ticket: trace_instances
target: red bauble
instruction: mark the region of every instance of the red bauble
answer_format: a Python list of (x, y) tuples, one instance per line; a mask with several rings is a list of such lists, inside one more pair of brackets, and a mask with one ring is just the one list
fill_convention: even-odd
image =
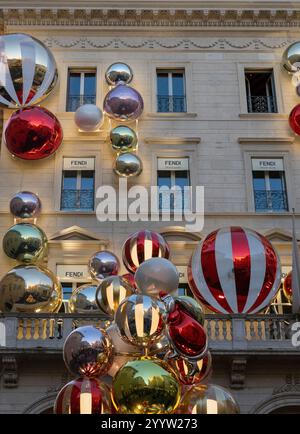
[(54, 414), (99, 414), (110, 413), (109, 393), (106, 386), (97, 378), (78, 378), (71, 381), (62, 388), (58, 394), (55, 402), (54, 409)]
[(196, 361), (194, 365), (187, 360), (179, 356), (172, 357), (168, 360), (168, 354), (166, 355), (166, 359), (176, 372), (177, 376), (182, 384), (186, 386), (190, 386), (196, 384), (202, 383), (207, 380), (210, 375), (212, 371), (212, 357), (209, 350), (206, 355), (202, 358)]
[(206, 332), (202, 325), (186, 312), (178, 302), (175, 302), (175, 308), (168, 316), (167, 320), (168, 328), (168, 332), (172, 342), (171, 342), (174, 349), (178, 351), (178, 353), (189, 358), (201, 358), (207, 351), (208, 342)]
[(292, 130), (298, 135), (300, 135), (300, 104), (299, 104), (294, 107), (289, 116), (289, 123)]
[(49, 156), (55, 152), (61, 144), (63, 136), (62, 128), (57, 118), (49, 111), (43, 107), (34, 106), (21, 109), (13, 113), (7, 124), (5, 131), (5, 139), (7, 148), (11, 154), (22, 159), (29, 160), (37, 160), (45, 158)]
[(291, 302), (292, 298), (292, 271), (290, 271), (285, 278), (283, 284), (283, 291), (286, 298)]

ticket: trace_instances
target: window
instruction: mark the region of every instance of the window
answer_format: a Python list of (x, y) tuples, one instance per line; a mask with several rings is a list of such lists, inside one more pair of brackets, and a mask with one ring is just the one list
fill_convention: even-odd
[(273, 211), (277, 212), (284, 211), (288, 211), (288, 205), (286, 187), (285, 174), (283, 166), (283, 159), (264, 159), (252, 158), (252, 166), (253, 186), (255, 210), (259, 212)]
[(194, 298), (194, 296), (192, 292), (189, 287), (188, 283), (179, 283), (179, 284), (176, 296), (188, 296)]
[(247, 99), (247, 105), (249, 113), (274, 113), (278, 111), (277, 107), (274, 80), (273, 70), (264, 70), (249, 71), (245, 70), (245, 79)]
[(66, 111), (71, 112), (75, 112), (80, 105), (87, 104), (95, 104), (96, 100), (96, 70), (69, 70), (68, 79), (68, 85), (67, 104)]
[(190, 191), (184, 187), (190, 187), (189, 158), (158, 158), (157, 184), (160, 189), (159, 196), (159, 210), (168, 210), (177, 211), (190, 208)]
[(77, 159), (71, 158), (64, 158), (64, 167), (62, 177), (61, 206), (61, 210), (79, 210), (90, 211), (94, 209), (94, 180), (95, 176), (94, 169), (94, 158), (81, 158)]
[(157, 70), (157, 112), (186, 112), (185, 78), (185, 74), (183, 70)]

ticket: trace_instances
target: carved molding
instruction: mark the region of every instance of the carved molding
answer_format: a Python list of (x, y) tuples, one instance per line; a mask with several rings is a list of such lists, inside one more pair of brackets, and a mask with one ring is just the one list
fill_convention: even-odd
[(185, 27), (189, 28), (206, 27), (224, 27), (228, 28), (249, 27), (270, 27), (274, 28), (287, 27), (291, 28), (299, 26), (300, 20), (300, 9), (275, 9), (251, 9), (250, 7), (247, 9), (206, 9), (202, 8), (194, 9), (133, 9), (121, 9), (95, 8), (91, 9), (69, 8), (9, 8), (4, 9), (4, 20), (7, 25), (52, 26), (82, 26), (97, 27), (101, 26), (110, 27), (120, 26), (125, 27)]
[(2, 359), (2, 373), (3, 387), (6, 388), (14, 388), (18, 387), (18, 377), (17, 362), (15, 357), (13, 356), (3, 356)]
[(246, 374), (246, 370), (247, 360), (244, 358), (240, 358), (238, 359), (233, 359), (232, 362), (231, 366), (230, 383), (230, 387), (233, 389), (243, 389), (245, 386)]
[(295, 374), (291, 373), (293, 374), (287, 374), (285, 379), (286, 383), (282, 386), (273, 389), (273, 395), (276, 395), (285, 393), (296, 392), (300, 392), (300, 375)]

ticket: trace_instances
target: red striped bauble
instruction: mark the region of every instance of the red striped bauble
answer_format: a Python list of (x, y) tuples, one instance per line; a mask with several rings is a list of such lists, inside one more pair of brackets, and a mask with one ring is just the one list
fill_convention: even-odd
[(270, 242), (264, 237), (255, 231), (239, 227), (220, 228), (209, 234), (196, 249), (191, 258), (188, 268), (188, 278), (190, 287), (195, 297), (212, 311), (222, 313), (256, 313), (266, 308), (277, 293), (281, 280), (281, 271), (279, 257)]
[(64, 386), (60, 391), (57, 396), (54, 407), (54, 414), (106, 414), (110, 413), (110, 407), (109, 392), (106, 386), (101, 383), (99, 379), (93, 378), (90, 379), (86, 378), (78, 378), (71, 381)]
[(160, 257), (168, 259), (170, 255), (170, 251), (169, 246), (165, 239), (158, 233), (153, 231), (147, 230), (142, 230), (131, 235), (124, 243), (123, 248), (122, 256), (124, 264), (128, 271), (134, 273), (141, 264), (148, 259), (156, 257)]

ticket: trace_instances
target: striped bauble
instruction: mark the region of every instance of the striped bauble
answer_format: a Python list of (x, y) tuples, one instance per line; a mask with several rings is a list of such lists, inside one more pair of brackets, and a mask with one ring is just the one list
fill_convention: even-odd
[(111, 276), (106, 278), (98, 285), (96, 293), (96, 301), (99, 308), (109, 316), (114, 317), (116, 311), (121, 302), (126, 298), (133, 294), (136, 291), (131, 286), (126, 280), (119, 276)]

